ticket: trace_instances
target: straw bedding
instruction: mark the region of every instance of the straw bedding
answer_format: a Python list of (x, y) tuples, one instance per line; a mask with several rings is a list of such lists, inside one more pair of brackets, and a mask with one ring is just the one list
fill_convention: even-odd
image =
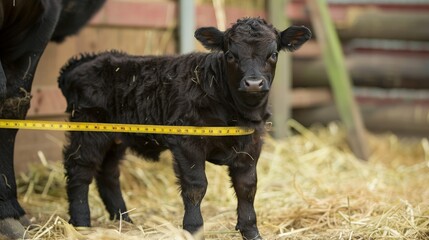
[[(429, 233), (429, 144), (428, 139), (402, 140), (391, 134), (377, 135), (371, 134), (367, 137), (373, 154), (367, 163), (356, 159), (350, 152), (345, 141), (344, 131), (335, 123), (323, 128), (305, 129), (296, 122), (290, 120), (290, 126), (300, 134), (281, 140), (266, 137), (266, 143), (259, 162), (258, 191), (255, 204), (261, 233), (266, 239), (429, 239)], [(20, 199), (35, 224), (27, 231), (31, 239), (193, 239), (190, 235), (180, 229), (183, 211), (182, 204), (171, 165), (171, 156), (169, 152), (164, 153), (160, 163), (145, 162), (129, 154), (122, 164), (121, 182), (125, 200), (135, 225), (120, 221), (109, 221), (108, 216), (94, 186), (90, 190), (90, 201), (93, 227), (76, 229), (67, 223), (68, 218), (64, 176), (61, 162), (56, 159), (45, 160), (43, 153), (39, 152), (41, 164), (31, 166), (30, 171), (18, 174), (18, 182)], [(206, 239), (241, 239), (240, 234), (234, 230), (236, 218), (235, 210), (236, 200), (225, 168), (207, 163), (209, 186), (202, 206)]]

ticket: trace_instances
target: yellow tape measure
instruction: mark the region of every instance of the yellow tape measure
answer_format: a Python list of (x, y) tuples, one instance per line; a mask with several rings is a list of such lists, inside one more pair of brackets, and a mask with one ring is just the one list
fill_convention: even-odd
[(84, 131), (107, 132), (141, 133), (154, 134), (186, 135), (209, 136), (234, 136), (249, 135), (253, 133), (255, 129), (238, 127), (208, 127), (186, 126), (149, 125), (127, 124), (102, 123), (82, 122), (71, 122), (49, 121), (26, 120), (22, 120), (0, 119), (0, 128), (17, 129), (43, 130), (66, 131)]

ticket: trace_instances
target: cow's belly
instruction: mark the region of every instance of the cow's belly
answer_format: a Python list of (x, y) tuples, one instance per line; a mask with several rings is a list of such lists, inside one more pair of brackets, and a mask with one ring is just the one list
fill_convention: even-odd
[[(7, 41), (0, 41), (0, 47), (2, 51), (2, 55), (7, 55), (8, 51), (17, 51), (18, 46), (22, 47), (22, 43), (25, 39), (29, 37), (28, 33), (34, 25), (38, 23), (42, 17), (44, 8), (43, 8), (41, 0), (24, 1), (22, 0), (14, 1), (1, 1), (0, 6), (0, 10), (2, 15), (0, 21), (0, 33), (1, 39), (7, 39)], [(35, 38), (38, 36), (29, 36)]]

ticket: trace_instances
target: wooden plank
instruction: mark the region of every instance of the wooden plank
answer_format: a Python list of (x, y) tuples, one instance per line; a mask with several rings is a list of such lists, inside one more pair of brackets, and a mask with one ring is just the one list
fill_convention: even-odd
[[(28, 170), (29, 166), (32, 164), (40, 164), (40, 158), (38, 152), (39, 152), (45, 157), (48, 162), (62, 162), (62, 148), (65, 141), (65, 133), (61, 131), (51, 131), (25, 130), (19, 130), (16, 137), (16, 142), (14, 152), (14, 157), (15, 171), (20, 172)], [(64, 121), (68, 117), (64, 114), (53, 117), (45, 116), (42, 118), (45, 120), (53, 120)]]
[(66, 107), (66, 101), (60, 90), (57, 86), (33, 86), (32, 93), (31, 105), (29, 110), (27, 114), (28, 117), (32, 117), (39, 116), (39, 117), (46, 116), (55, 116), (64, 114)]
[[(178, 9), (177, 2), (170, 1), (166, 2), (146, 2), (124, 1), (108, 1), (102, 9), (91, 19), (90, 24), (94, 26), (122, 26), (133, 27), (156, 28), (169, 28), (177, 25), (178, 13)], [(196, 23), (197, 27), (206, 26), (216, 26), (216, 19), (213, 5), (203, 4), (196, 7)], [(259, 16), (264, 18), (266, 15), (264, 10), (246, 8), (232, 7), (228, 7), (226, 10), (227, 24), (233, 23), (239, 18), (246, 16)]]
[(312, 39), (311, 39), (305, 43), (305, 47), (300, 48), (298, 51), (296, 51), (292, 52), (292, 56), (295, 58), (311, 58), (320, 57), (321, 55), (321, 50), (319, 45), (316, 40)]
[[(345, 64), (349, 72), (354, 85), (357, 86), (369, 86), (387, 88), (402, 88), (429, 89), (429, 56), (411, 55), (400, 55), (388, 53), (381, 54), (363, 53), (352, 53), (347, 56), (345, 60)], [(311, 59), (296, 59), (293, 62), (293, 87), (320, 87), (329, 85), (329, 81), (322, 58), (318, 57)]]
[[(230, 7), (225, 8), (226, 14), (226, 23), (228, 27), (238, 19), (244, 17), (257, 17), (266, 18), (267, 16), (264, 10), (246, 8)], [(217, 26), (216, 16), (215, 15), (215, 11), (212, 5), (198, 5), (196, 11), (196, 23), (197, 27), (210, 26)]]
[[(357, 12), (374, 11), (381, 11), (386, 13), (395, 12), (407, 12), (420, 14), (429, 12), (429, 4), (393, 4), (379, 3), (377, 4), (374, 0), (374, 3), (354, 4), (350, 3), (346, 4), (328, 4), (329, 12), (334, 22), (339, 24), (348, 22), (349, 20), (353, 20), (353, 15)], [(291, 0), (286, 8), (286, 14), (291, 20), (296, 21), (310, 21), (310, 17), (308, 12), (308, 8), (306, 5), (306, 0)]]
[(417, 40), (422, 40), (424, 41), (429, 39), (429, 28), (420, 28), (416, 26), (429, 26), (429, 11), (425, 12), (420, 12), (390, 11), (391, 12), (369, 9), (360, 9), (355, 12), (351, 12), (349, 16), (353, 16), (346, 26), (338, 28), (338, 33), (342, 39), (362, 38), (385, 39)]
[[(392, 132), (396, 134), (425, 137), (429, 136), (429, 121), (427, 117), (429, 114), (429, 106), (427, 105), (412, 104), (405, 102), (390, 104), (381, 104), (365, 102), (360, 104), (360, 111), (364, 122), (368, 129), (374, 132)], [(294, 109), (293, 114), (293, 118), (305, 126), (310, 126), (315, 123), (322, 124), (327, 124), (340, 120), (339, 114), (334, 103), (312, 108), (304, 108)]]
[(90, 22), (90, 24), (95, 25), (122, 26), (126, 26), (158, 28), (166, 28), (176, 24), (177, 14), (177, 4), (174, 2), (146, 2), (124, 1), (107, 1), (103, 8), (94, 16)]
[[(78, 46), (76, 50), (76, 54), (80, 52), (95, 52), (102, 49), (103, 45), (102, 47), (103, 42), (99, 37), (99, 28), (93, 27), (84, 27), (79, 34), (77, 39), (76, 40), (76, 45)], [(113, 47), (118, 47), (116, 46), (110, 46)]]
[[(415, 26), (429, 26), (429, 4), (411, 5), (401, 4), (403, 5), (381, 4), (329, 4), (329, 13), (332, 18), (341, 39), (363, 38), (386, 39), (421, 40), (425, 40), (429, 39), (429, 32), (428, 28), (419, 28)], [(294, 1), (287, 7), (287, 14), (293, 22), (304, 23), (311, 21), (305, 1)]]
[(176, 54), (176, 47), (172, 28), (167, 30), (161, 29), (151, 29), (127, 28), (123, 27), (119, 28), (113, 27), (86, 27), (80, 34), (76, 42), (77, 48), (75, 54), (79, 52), (96, 52), (114, 49), (137, 55), (158, 54)]
[(334, 103), (333, 102), (333, 98), (331, 92), (329, 88), (295, 88), (291, 91), (292, 95), (291, 107), (295, 109), (306, 108), (321, 106)]
[(77, 53), (76, 46), (76, 36), (67, 38), (61, 45), (54, 43), (49, 43), (42, 56), (40, 60), (34, 77), (33, 86), (57, 86), (57, 80), (60, 68), (64, 65), (69, 58)]
[[(46, 48), (40, 60), (37, 68), (35, 74), (33, 85), (51, 85), (56, 83), (57, 72), (58, 72), (57, 63), (59, 61), (57, 57), (57, 53), (59, 48), (57, 44), (49, 44)], [(57, 70), (57, 71), (53, 71), (53, 69)]]

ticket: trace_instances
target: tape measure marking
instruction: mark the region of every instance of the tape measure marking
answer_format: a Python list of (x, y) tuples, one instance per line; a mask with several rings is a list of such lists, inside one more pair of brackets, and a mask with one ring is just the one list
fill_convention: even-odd
[(82, 122), (71, 122), (49, 121), (26, 120), (22, 120), (0, 119), (0, 128), (17, 129), (43, 130), (66, 131), (83, 131), (106, 132), (140, 133), (155, 134), (185, 135), (208, 136), (234, 136), (249, 135), (253, 133), (255, 129), (239, 127), (208, 127), (186, 126), (149, 125), (127, 124), (102, 123)]

